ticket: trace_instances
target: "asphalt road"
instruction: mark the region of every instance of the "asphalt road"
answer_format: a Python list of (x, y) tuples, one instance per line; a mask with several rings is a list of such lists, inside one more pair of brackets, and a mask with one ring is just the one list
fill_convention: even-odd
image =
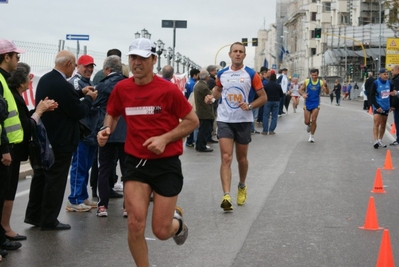
[[(322, 98), (322, 102), (314, 144), (307, 142), (308, 137), (301, 110), (294, 114), (290, 106), (289, 115), (279, 118), (275, 136), (254, 135), (249, 150), (248, 197), (246, 205), (238, 207), (234, 203), (234, 212), (224, 213), (220, 207), (222, 193), (219, 175), (220, 157), (218, 144), (211, 144), (215, 151), (211, 153), (199, 153), (191, 148), (186, 148), (182, 160), (185, 179), (184, 188), (177, 203), (184, 209), (184, 216), (189, 229), (189, 236), (184, 246), (176, 246), (172, 239), (167, 241), (156, 240), (149, 226), (146, 231), (151, 266), (164, 267), (198, 267), (206, 266), (225, 267), (260, 266), (283, 267), (292, 266), (321, 267), (376, 266), (383, 231), (364, 231), (357, 227), (363, 225), (370, 196), (374, 196), (380, 226), (389, 228), (393, 253), (399, 258), (399, 176), (399, 150), (395, 147), (374, 149), (372, 145), (372, 116), (362, 110), (362, 101), (342, 101), (341, 106), (330, 105), (329, 98)], [(122, 199), (111, 199), (108, 218), (97, 218), (94, 211), (86, 213), (69, 213), (63, 208), (59, 217), (60, 221), (71, 224), (72, 229), (68, 231), (44, 232), (23, 222), (29, 191), (30, 179), (20, 180), (12, 218), (12, 226), (17, 232), (28, 236), (21, 249), (11, 252), (0, 264), (5, 267), (90, 266), (134, 266), (127, 244), (126, 219), (122, 217)], [(374, 194), (370, 192), (374, 184), (376, 169), (384, 165), (387, 149), (390, 149), (395, 171), (381, 171), (386, 194)], [(235, 199), (238, 181), (237, 165), (234, 161), (232, 168), (233, 172), (232, 193)], [(393, 140), (388, 130), (383, 141), (388, 144)], [(69, 190), (69, 183), (65, 195), (64, 208)], [(391, 113), (388, 121), (392, 121)]]

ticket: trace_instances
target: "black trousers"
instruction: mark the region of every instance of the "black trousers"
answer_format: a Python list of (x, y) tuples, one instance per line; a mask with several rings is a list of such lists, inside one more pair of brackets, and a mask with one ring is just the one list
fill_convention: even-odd
[(213, 124), (213, 119), (200, 119), (199, 131), (197, 136), (196, 145), (195, 149), (200, 151), (206, 149), (206, 145), (208, 137), (208, 134), (210, 130), (213, 127), (212, 122)]
[[(6, 166), (1, 162), (0, 163), (0, 220), (1, 222), (4, 202), (5, 198), (6, 190), (8, 184), (11, 171), (10, 172), (10, 167)], [(6, 241), (5, 232), (4, 228), (3, 228), (0, 223), (0, 244), (2, 244)], [(1, 155), (0, 158), (1, 160)]]
[(27, 207), (25, 218), (42, 227), (55, 227), (59, 222), (57, 219), (62, 206), (69, 169), (72, 157), (72, 152), (68, 153), (64, 153), (54, 152), (55, 160), (54, 165), (48, 170), (38, 169), (40, 170), (34, 170), (34, 175), (31, 182), (28, 206)]
[(124, 175), (125, 171), (125, 162), (127, 155), (124, 151), (124, 143), (106, 143), (105, 146), (99, 148), (99, 158), (98, 181), (98, 193), (99, 199), (98, 206), (104, 206), (108, 208), (110, 189), (113, 188), (114, 183), (110, 184), (110, 178), (115, 171), (116, 173), (115, 159), (115, 155), (117, 155), (117, 160), (119, 159), (122, 176)]

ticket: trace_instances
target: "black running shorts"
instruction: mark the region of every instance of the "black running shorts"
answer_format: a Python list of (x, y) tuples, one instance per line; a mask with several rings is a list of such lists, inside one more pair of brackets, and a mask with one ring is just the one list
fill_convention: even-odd
[(223, 138), (227, 138), (232, 139), (238, 143), (241, 144), (245, 145), (250, 143), (251, 141), (251, 122), (231, 123), (222, 122), (218, 121), (217, 124), (217, 133), (218, 139)]
[(181, 192), (183, 185), (183, 178), (181, 166), (181, 162), (178, 156), (158, 159), (151, 159), (147, 160), (141, 159), (128, 155), (125, 162), (126, 170), (122, 178), (123, 181), (138, 181), (144, 183), (149, 184), (154, 191), (158, 194), (167, 197), (172, 197), (177, 195)]

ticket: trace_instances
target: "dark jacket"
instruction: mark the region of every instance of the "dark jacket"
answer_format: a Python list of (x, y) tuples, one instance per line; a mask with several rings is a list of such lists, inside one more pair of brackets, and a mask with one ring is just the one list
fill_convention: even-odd
[[(399, 91), (399, 74), (394, 76), (393, 76), (391, 80), (391, 88), (394, 90)], [(390, 101), (391, 107), (396, 109), (397, 111), (399, 108), (399, 98), (396, 96), (390, 96)]]
[(203, 120), (207, 119), (212, 120), (214, 119), (214, 113), (212, 104), (206, 104), (204, 100), (207, 95), (211, 94), (211, 92), (207, 84), (204, 80), (199, 80), (194, 87), (194, 92), (196, 111), (198, 118)]
[(333, 92), (335, 92), (335, 94), (340, 94), (341, 92), (341, 84), (339, 83), (335, 84), (334, 83)]
[(370, 77), (366, 79), (365, 84), (365, 89), (367, 97), (370, 97), (370, 93), (372, 88), (372, 86), (375, 80), (373, 77)]
[(266, 92), (268, 101), (273, 102), (280, 101), (281, 97), (284, 95), (280, 84), (279, 84), (275, 81), (269, 81), (264, 87), (264, 88)]
[(21, 161), (27, 161), (29, 154), (29, 141), (31, 137), (31, 113), (29, 111), (23, 98), (15, 88), (10, 88), (15, 100), (18, 109), (19, 117), (23, 130), (24, 135), (21, 143), (14, 145), (13, 152), (14, 154), (12, 158)]
[[(120, 81), (127, 78), (119, 73), (112, 73), (100, 81), (96, 88), (98, 92), (98, 96), (93, 103), (93, 109), (95, 109), (98, 114), (98, 120), (96, 129), (94, 133), (94, 139), (96, 137), (98, 130), (102, 127), (106, 112), (106, 108), (108, 101), (110, 95), (116, 84)], [(123, 117), (121, 116), (114, 131), (110, 136), (107, 142), (110, 143), (124, 143), (126, 139), (126, 134), (127, 128), (126, 123)]]
[(54, 152), (74, 152), (76, 149), (79, 141), (80, 133), (79, 120), (85, 117), (89, 112), (91, 108), (92, 98), (87, 95), (81, 102), (80, 99), (83, 95), (74, 89), (73, 85), (66, 81), (62, 75), (55, 69), (41, 77), (37, 86), (35, 99), (37, 103), (46, 97), (55, 101), (58, 102), (58, 108), (51, 112), (46, 112), (42, 115), (41, 119), (47, 131), (48, 137), (53, 148)]

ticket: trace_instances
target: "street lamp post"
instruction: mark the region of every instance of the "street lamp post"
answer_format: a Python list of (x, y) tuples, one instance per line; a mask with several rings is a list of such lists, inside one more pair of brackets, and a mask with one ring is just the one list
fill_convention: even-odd
[(162, 40), (159, 39), (157, 42), (157, 46), (158, 50), (156, 52), (158, 56), (158, 66), (157, 68), (158, 74), (161, 70), (161, 56), (164, 50), (164, 45), (165, 45)]
[(141, 37), (142, 38), (151, 39), (151, 33), (150, 33), (144, 28), (145, 29), (141, 30), (141, 33), (137, 32), (135, 33), (135, 37), (136, 39)]
[(179, 64), (182, 58), (181, 54), (178, 52), (176, 54), (176, 60), (175, 60), (177, 67), (177, 73), (179, 73)]
[(166, 59), (167, 57), (167, 64), (170, 65), (170, 62), (173, 56), (173, 51), (171, 47), (168, 47), (167, 50), (164, 50), (163, 53), (165, 57)]
[(381, 67), (381, 36), (382, 38), (381, 33), (381, 0), (379, 0), (379, 54), (378, 69), (382, 68)]
[(187, 58), (184, 56), (183, 55), (181, 63), (183, 67), (183, 72), (182, 70), (183, 74), (185, 71), (185, 67)]

